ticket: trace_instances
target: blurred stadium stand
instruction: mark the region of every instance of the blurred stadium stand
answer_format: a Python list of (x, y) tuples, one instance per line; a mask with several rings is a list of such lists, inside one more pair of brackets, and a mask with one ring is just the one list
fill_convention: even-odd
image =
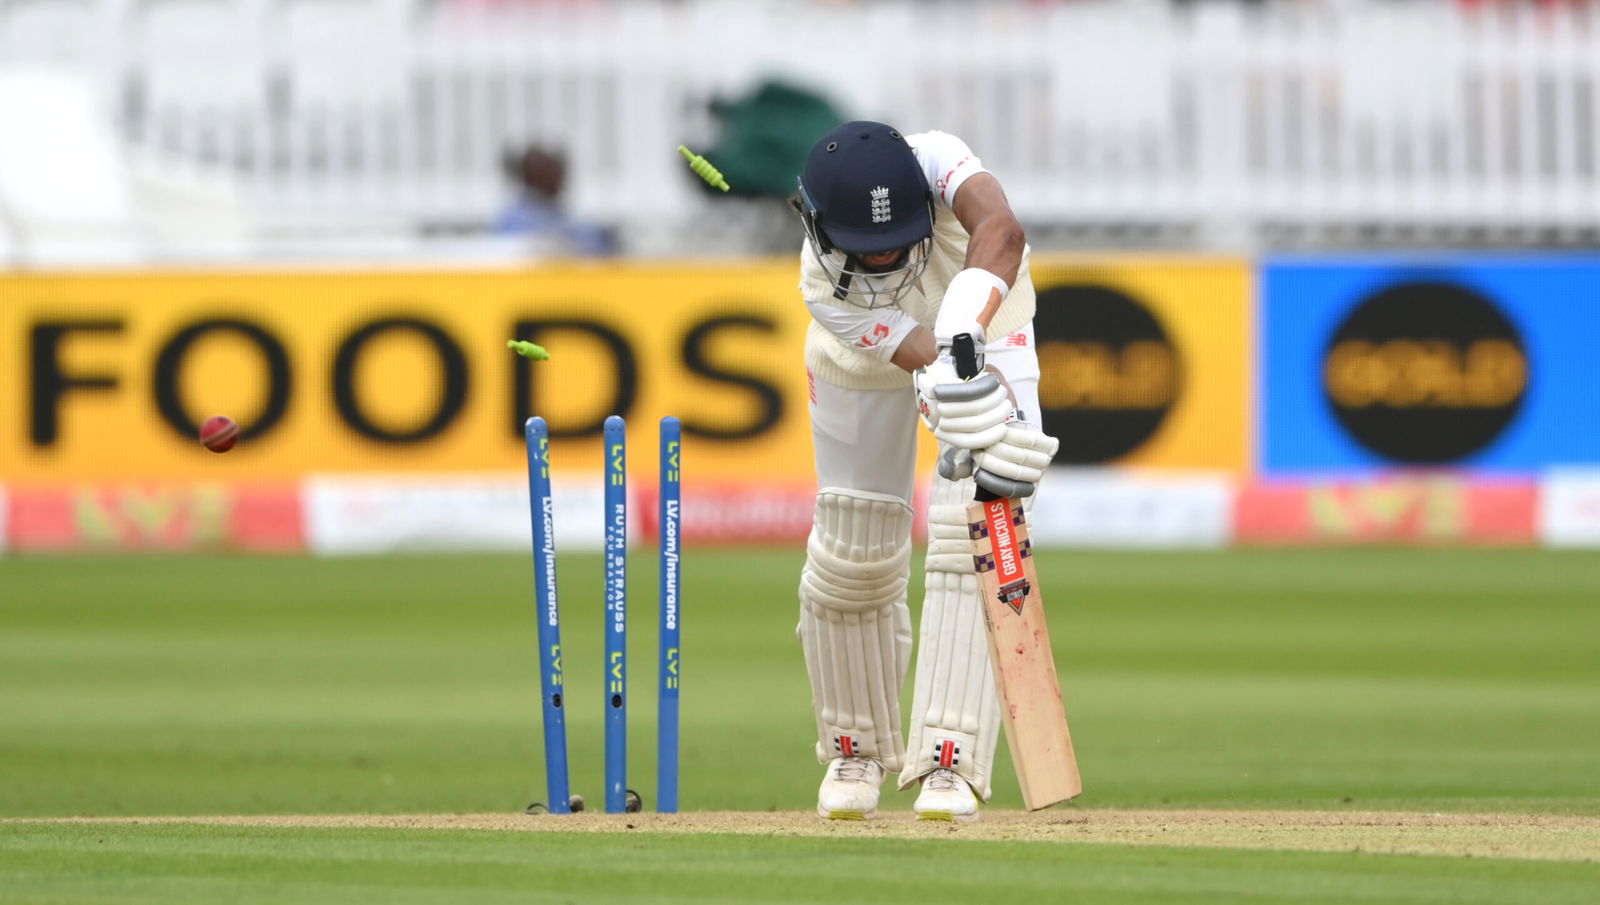
[(712, 104), (773, 77), (811, 88), (851, 115), (958, 133), (1000, 174), (1037, 247), (1223, 250), (1403, 245), (1590, 246), (1600, 243), (1600, 13), (1591, 4), (1315, 3), (941, 3), (595, 2), (358, 0), (0, 0), (0, 261), (33, 266), (88, 259), (165, 261), (224, 260), (521, 258), (524, 248), (486, 236), (486, 226), (509, 195), (499, 163), (505, 148), (536, 143), (564, 149), (570, 162), (569, 206), (575, 215), (614, 228), (632, 255), (735, 254), (793, 248), (794, 236), (766, 227), (774, 205), (707, 197), (673, 151), (680, 142), (704, 149), (718, 137)]

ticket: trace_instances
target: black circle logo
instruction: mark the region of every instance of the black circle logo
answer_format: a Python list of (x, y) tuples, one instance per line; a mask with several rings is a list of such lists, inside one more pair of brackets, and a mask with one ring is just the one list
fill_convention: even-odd
[(1527, 387), (1529, 368), (1522, 341), (1514, 327), (1488, 298), (1460, 285), (1435, 280), (1394, 284), (1360, 302), (1334, 333), (1325, 353), (1323, 383), (1326, 398), (1340, 424), (1364, 447), (1388, 459), (1404, 463), (1435, 464), (1457, 461), (1489, 446), (1515, 417)]
[(1055, 287), (1039, 291), (1035, 325), (1041, 374), (1039, 390), (1043, 431), (1061, 440), (1055, 462), (1063, 464), (1096, 464), (1110, 462), (1137, 449), (1157, 431), (1181, 392), (1181, 361), (1161, 324), (1145, 306), (1122, 291), (1099, 285), (1081, 284)]

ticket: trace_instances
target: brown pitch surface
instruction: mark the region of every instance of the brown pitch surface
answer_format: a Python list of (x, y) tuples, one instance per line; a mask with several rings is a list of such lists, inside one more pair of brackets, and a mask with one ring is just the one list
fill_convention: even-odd
[(889, 812), (867, 822), (826, 821), (809, 812), (693, 812), (673, 815), (584, 813), (570, 816), (505, 814), (164, 816), (53, 818), (49, 822), (184, 823), (258, 827), (452, 829), (518, 832), (584, 832), (699, 833), (786, 836), (967, 839), (1051, 843), (1150, 845), (1427, 855), (1600, 862), (1600, 817), (1537, 815), (1380, 812), (1065, 809), (1033, 813), (990, 809), (973, 824), (916, 822), (908, 812)]

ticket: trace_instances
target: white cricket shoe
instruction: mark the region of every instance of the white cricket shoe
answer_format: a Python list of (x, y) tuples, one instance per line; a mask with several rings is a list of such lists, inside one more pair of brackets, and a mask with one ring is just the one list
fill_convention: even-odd
[(832, 759), (819, 789), (817, 812), (822, 817), (835, 820), (864, 820), (874, 816), (880, 798), (880, 787), (885, 775), (884, 767), (876, 760), (865, 757), (841, 757)]
[(970, 822), (978, 819), (978, 798), (965, 780), (952, 770), (940, 768), (922, 778), (922, 789), (913, 806), (917, 820)]

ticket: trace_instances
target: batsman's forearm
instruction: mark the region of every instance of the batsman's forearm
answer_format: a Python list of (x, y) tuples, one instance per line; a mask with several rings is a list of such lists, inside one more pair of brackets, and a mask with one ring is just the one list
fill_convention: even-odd
[(891, 358), (891, 363), (908, 372), (930, 365), (937, 359), (937, 349), (934, 334), (927, 328), (919, 325), (910, 332), (896, 349)]
[(966, 268), (981, 268), (998, 276), (1009, 286), (1014, 285), (1019, 273), (1027, 240), (1022, 227), (1011, 208), (999, 181), (987, 172), (972, 177), (962, 184), (953, 202), (953, 212), (970, 237), (964, 264)]
[(994, 213), (980, 222), (975, 231), (971, 232), (964, 266), (968, 268), (980, 268), (998, 276), (1009, 286), (1015, 285), (1019, 272), (1026, 241), (1023, 228), (1009, 211)]

